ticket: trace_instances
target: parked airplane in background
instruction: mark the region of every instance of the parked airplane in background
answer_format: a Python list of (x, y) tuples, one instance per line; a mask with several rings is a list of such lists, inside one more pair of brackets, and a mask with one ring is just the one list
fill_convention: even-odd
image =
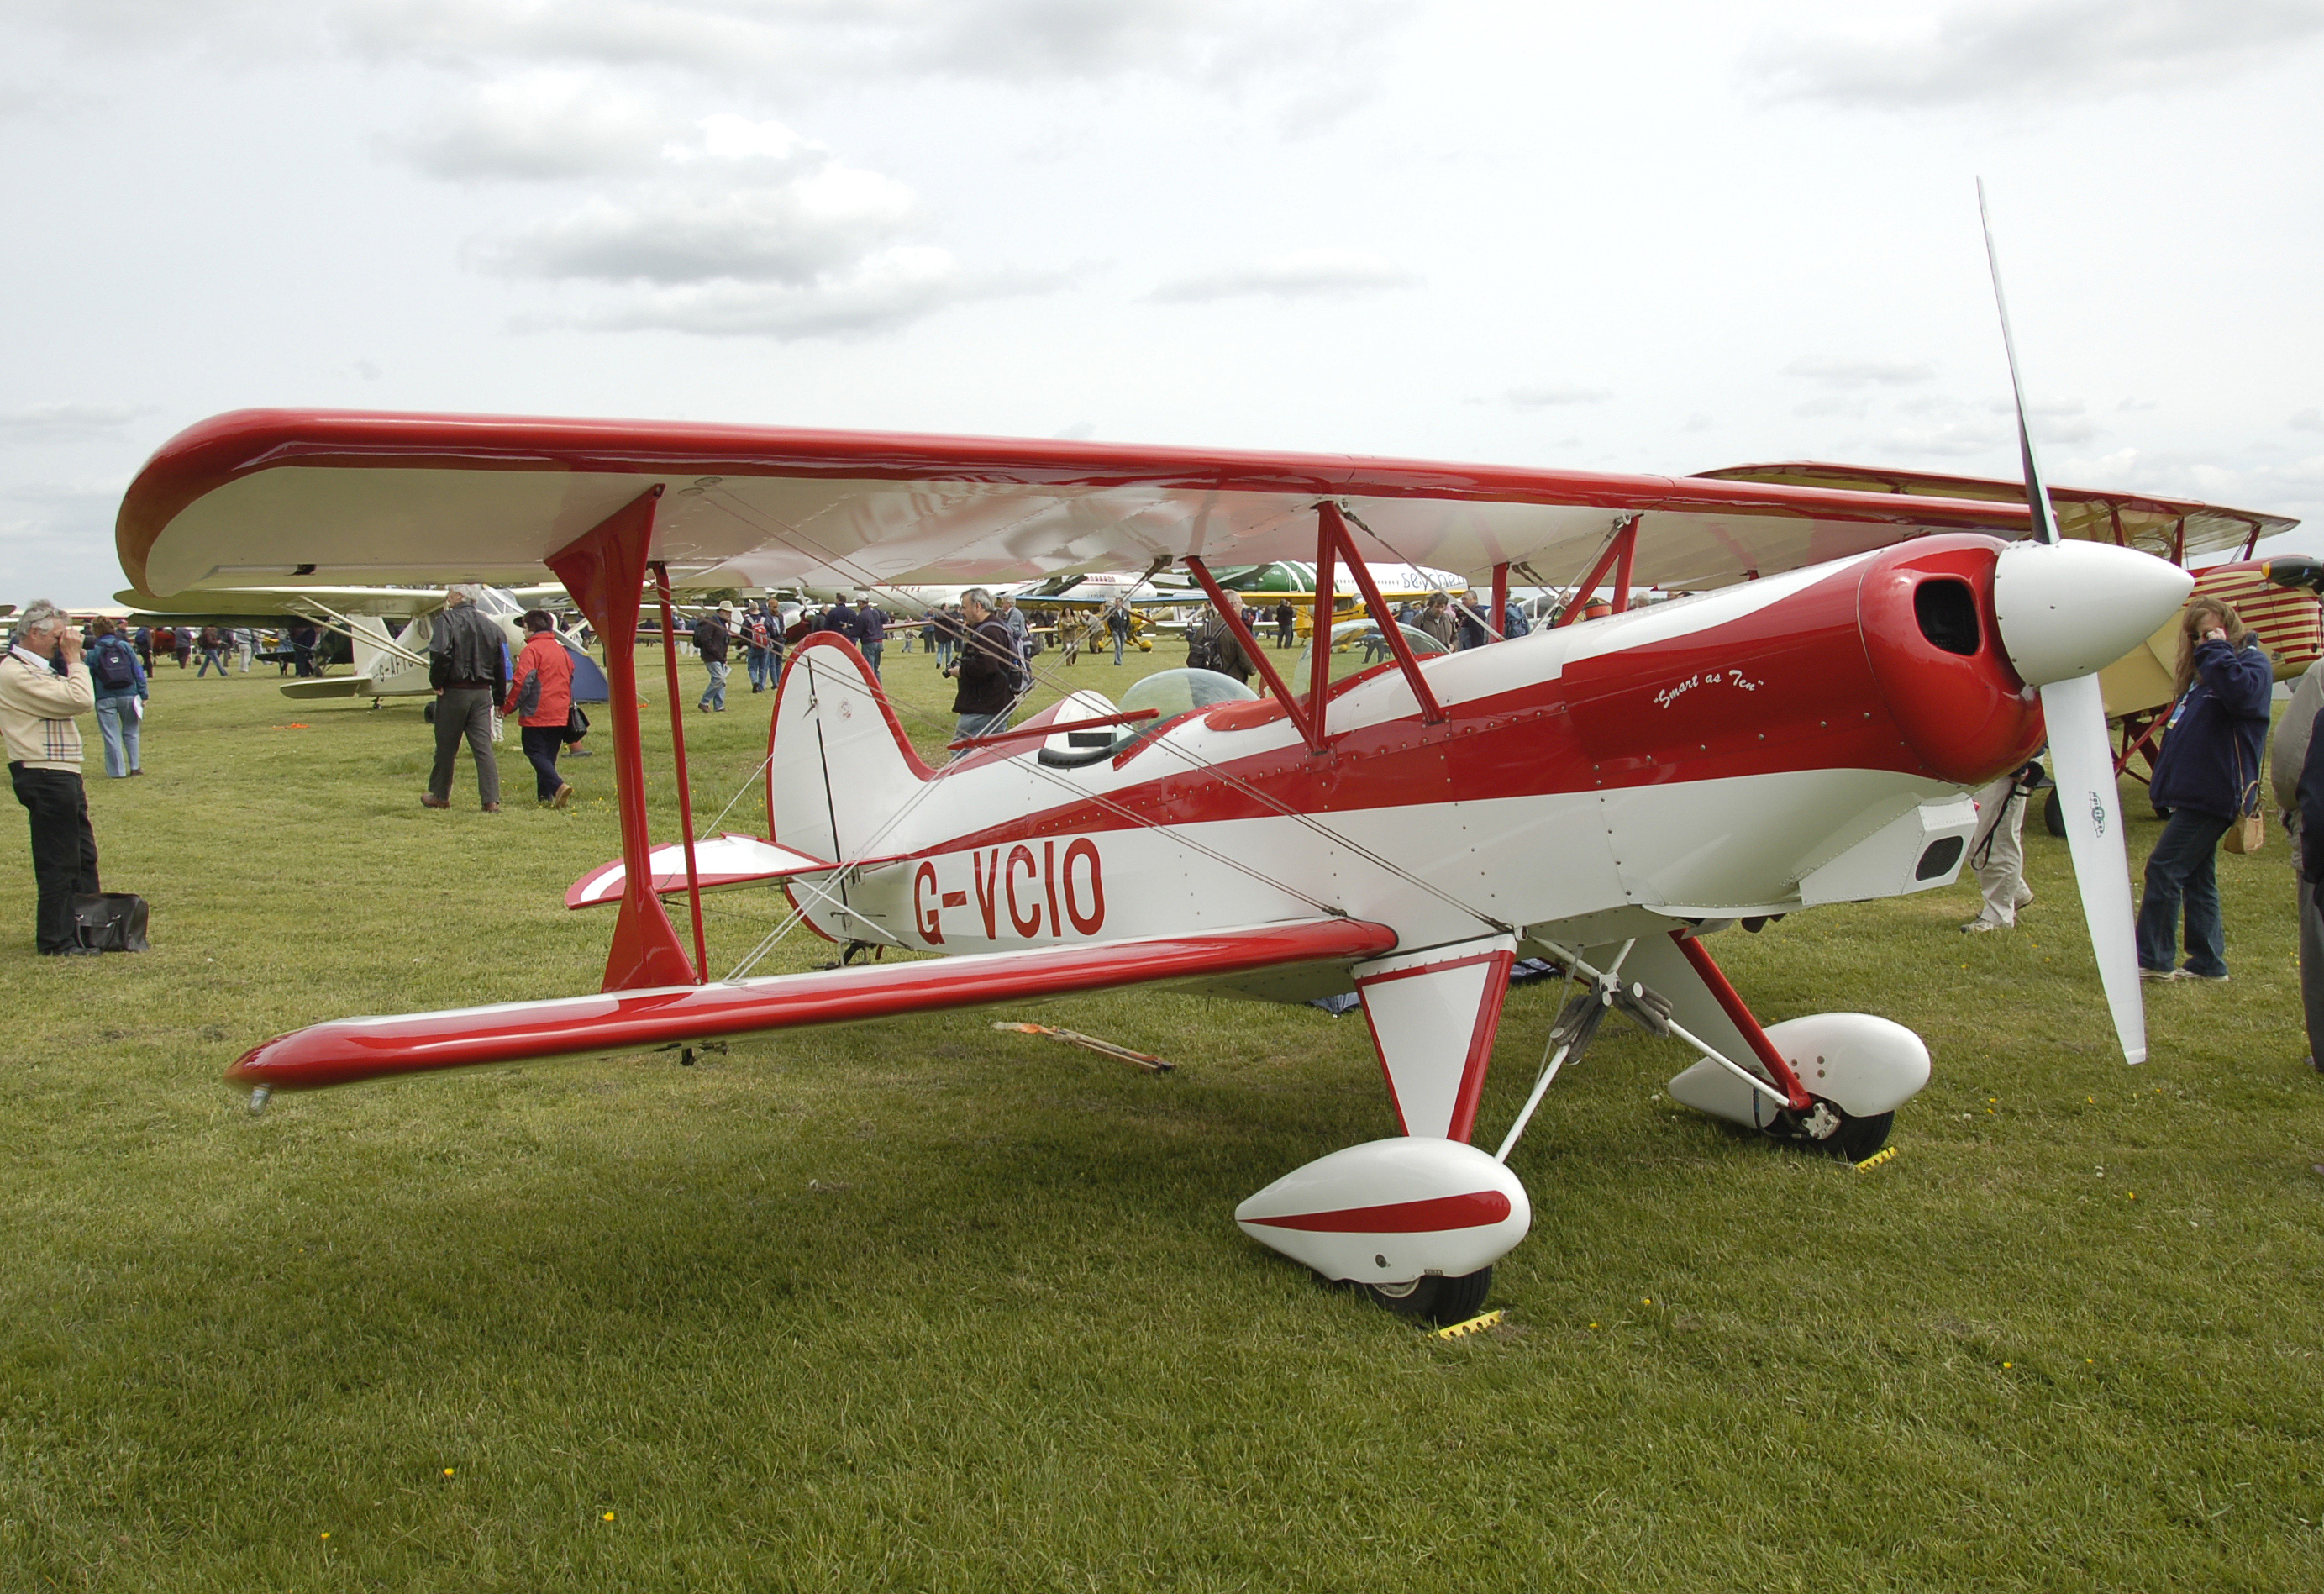
[[(442, 612), (447, 594), (445, 587), (281, 585), (212, 589), (190, 602), (185, 594), (165, 598), (134, 587), (115, 596), (134, 607), (141, 622), (236, 626), (264, 620), (303, 620), (347, 640), (352, 650), (353, 674), (289, 679), (280, 686), (284, 696), (296, 699), (352, 697), (383, 698), (432, 696), (426, 654), (434, 615)], [(521, 617), (529, 609), (547, 603), (560, 607), (570, 602), (562, 585), (485, 588), (476, 606), (500, 628), (513, 657), (526, 642)], [(575, 666), (574, 696), (581, 703), (604, 702), (608, 690), (604, 674), (575, 638), (559, 632)], [(401, 634), (391, 634), (387, 621), (405, 622)]]

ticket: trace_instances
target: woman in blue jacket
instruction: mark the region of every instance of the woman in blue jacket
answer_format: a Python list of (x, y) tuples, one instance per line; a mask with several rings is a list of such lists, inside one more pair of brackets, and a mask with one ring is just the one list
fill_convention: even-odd
[[(2150, 786), (2150, 800), (2167, 823), (2148, 860), (2136, 929), (2138, 958), (2143, 979), (2224, 981), (2228, 978), (2216, 873), (2216, 850), (2233, 822), (2257, 810), (2261, 751), (2269, 724), (2273, 669), (2235, 611), (2214, 598), (2197, 598), (2184, 613), (2176, 683), (2178, 691)], [(2184, 969), (2174, 968), (2182, 907), (2187, 959)]]

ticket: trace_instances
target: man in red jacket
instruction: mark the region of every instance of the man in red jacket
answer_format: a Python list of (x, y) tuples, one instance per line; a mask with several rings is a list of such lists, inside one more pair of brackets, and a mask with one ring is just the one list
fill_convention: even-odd
[(557, 766), (572, 708), (572, 662), (548, 613), (535, 608), (524, 616), (529, 640), (517, 658), (503, 714), (519, 716), (522, 750), (536, 771), (538, 799), (560, 809), (568, 807), (575, 788), (563, 781)]

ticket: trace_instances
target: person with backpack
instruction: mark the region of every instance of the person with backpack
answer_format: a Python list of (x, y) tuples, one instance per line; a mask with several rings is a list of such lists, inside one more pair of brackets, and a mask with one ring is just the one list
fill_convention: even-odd
[(985, 736), (1006, 729), (1019, 692), (1021, 658), (1014, 638), (995, 614), (991, 594), (984, 588), (969, 588), (962, 596), (965, 630), (956, 664), (946, 667), (944, 673), (958, 681), (954, 705), (958, 739)]
[(554, 621), (544, 610), (533, 609), (523, 616), (529, 637), (516, 660), (503, 714), (519, 717), (522, 751), (536, 771), (537, 800), (560, 809), (567, 807), (575, 793), (558, 770), (558, 759), (565, 745), (572, 711), (572, 658), (555, 631)]
[(762, 600), (753, 602), (746, 609), (743, 618), (743, 634), (746, 650), (746, 665), (754, 694), (773, 686), (775, 671), (771, 668), (770, 644), (772, 624)]
[(149, 680), (134, 648), (120, 635), (115, 621), (100, 616), (91, 625), (94, 640), (86, 655), (93, 681), (96, 714), (103, 738), (106, 775), (115, 779), (142, 775), (140, 733), (144, 705), (149, 696)]
[(225, 631), (214, 626), (203, 626), (199, 634), (201, 662), (197, 671), (198, 678), (205, 677), (214, 667), (220, 679), (227, 674), (224, 655), (226, 642)]
[[(1233, 630), (1222, 613), (1215, 612), (1190, 635), (1187, 668), (1220, 672), (1247, 685), (1253, 668)], [(1240, 594), (1230, 590), (1223, 594), (1226, 610), (1240, 619), (1245, 607)]]

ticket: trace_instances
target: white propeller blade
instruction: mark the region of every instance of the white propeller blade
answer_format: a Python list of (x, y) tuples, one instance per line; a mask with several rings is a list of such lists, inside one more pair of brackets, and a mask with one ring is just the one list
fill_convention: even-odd
[(2133, 907), (2116, 779), (2099, 685), (2094, 674), (2043, 686), (2040, 696), (2048, 729), (2052, 771), (2064, 815), (2072, 863), (2103, 987), (2126, 1063), (2136, 1064), (2147, 1060), (2146, 1035), (2134, 935)]
[(2039, 545), (2006, 549), (1994, 578), (2001, 639), (2022, 678), (2039, 686), (2073, 867), (2101, 980), (2126, 1061), (2135, 1065), (2146, 1060), (2147, 1047), (2118, 788), (2097, 671), (2147, 635), (2183, 601), (2192, 578), (2164, 561), (2097, 544), (2063, 544), (2036, 459), (1981, 180), (1978, 202), (2017, 415), (2025, 493)]

